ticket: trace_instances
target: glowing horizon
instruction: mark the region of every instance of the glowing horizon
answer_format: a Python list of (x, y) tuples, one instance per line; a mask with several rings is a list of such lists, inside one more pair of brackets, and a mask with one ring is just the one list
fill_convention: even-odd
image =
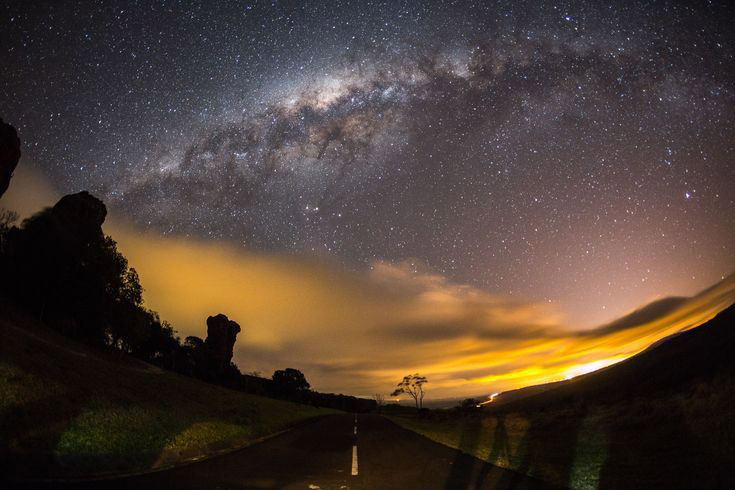
[[(302, 370), (316, 390), (367, 396), (388, 392), (407, 373), (418, 372), (429, 378), (427, 399), (458, 397), (506, 391), (581, 375), (630, 357), (666, 336), (699, 325), (735, 301), (735, 274), (696, 295), (656, 306), (645, 318), (635, 315), (588, 330), (571, 329), (564, 313), (554, 305), (521, 301), (451, 281), (437, 272), (417, 269), (415, 263), (374, 262), (366, 271), (354, 271), (328, 258), (256, 253), (220, 242), (143, 232), (111, 215), (104, 227), (141, 276), (146, 305), (172, 324), (182, 337), (190, 335), (205, 336), (205, 317), (222, 311), (244, 327), (237, 341), (234, 360), (242, 372), (258, 371), (267, 376), (274, 370), (292, 366)], [(4, 203), (27, 216), (58, 198), (42, 178), (22, 170)]]

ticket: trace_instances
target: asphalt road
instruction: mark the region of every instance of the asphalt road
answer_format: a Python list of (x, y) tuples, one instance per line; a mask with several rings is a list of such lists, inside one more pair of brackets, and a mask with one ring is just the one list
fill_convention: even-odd
[(313, 423), (302, 426), (261, 443), (229, 454), (176, 469), (123, 479), (74, 484), (63, 488), (151, 489), (317, 489), (515, 489), (548, 488), (544, 483), (492, 465), (437, 443), (405, 429), (380, 416), (343, 414), (325, 417)]

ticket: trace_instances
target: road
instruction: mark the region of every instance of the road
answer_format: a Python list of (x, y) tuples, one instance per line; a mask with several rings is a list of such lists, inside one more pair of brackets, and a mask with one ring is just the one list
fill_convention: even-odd
[(544, 483), (489, 464), (411, 432), (378, 415), (366, 414), (340, 414), (322, 418), (315, 422), (299, 427), (261, 443), (229, 454), (175, 469), (118, 480), (73, 485), (67, 488), (154, 489), (174, 488), (179, 489), (399, 489), (524, 489), (549, 488)]

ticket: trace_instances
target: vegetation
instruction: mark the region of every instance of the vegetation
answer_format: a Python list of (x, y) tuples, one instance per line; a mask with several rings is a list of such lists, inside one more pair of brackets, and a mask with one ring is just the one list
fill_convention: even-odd
[(54, 207), (46, 209), (24, 221), (21, 227), (5, 227), (1, 229), (3, 246), (0, 258), (0, 293), (22, 309), (64, 334), (98, 347), (113, 348), (165, 367), (181, 366), (183, 359), (187, 358), (170, 325), (159, 319), (156, 313), (143, 308), (142, 289), (136, 272), (118, 250), (115, 241), (102, 233), (101, 226), (107, 213), (103, 203), (86, 192), (63, 197)]
[(309, 390), (310, 385), (301, 371), (291, 368), (286, 368), (288, 369), (275, 371), (272, 377), (273, 385), (276, 391), (287, 396), (292, 396)]
[(375, 393), (374, 395), (373, 393), (373, 399), (375, 402), (375, 407), (377, 412), (380, 413), (382, 412), (382, 408), (385, 404), (385, 397), (384, 395), (379, 393)]
[(732, 488), (732, 475), (725, 475), (721, 470), (735, 461), (735, 418), (731, 408), (735, 400), (735, 382), (731, 379), (721, 379), (710, 383), (703, 384), (684, 394), (653, 400), (642, 399), (606, 406), (524, 413), (520, 412), (459, 416), (455, 413), (432, 411), (430, 416), (417, 417), (410, 415), (392, 416), (391, 420), (440, 443), (453, 447), (496, 465), (513, 469), (560, 486), (578, 489), (625, 488), (634, 480), (642, 488)]
[(239, 325), (222, 314), (207, 318), (207, 338), (187, 337), (182, 343), (171, 325), (143, 306), (143, 290), (136, 272), (118, 250), (115, 241), (101, 232), (106, 213), (104, 203), (85, 192), (63, 197), (55, 206), (44, 210), (14, 227), (15, 214), (0, 212), (0, 468), (6, 476), (71, 476), (147, 470), (235, 447), (325, 412), (316, 406), (358, 411), (370, 410), (375, 402), (346, 396), (311, 392), (303, 372), (293, 369), (277, 371), (273, 380), (242, 374), (231, 360)]
[(418, 415), (398, 412), (390, 418), (401, 425), (443, 444), (460, 449), (490, 463), (513, 469), (560, 486), (575, 488), (629, 488), (632, 481), (639, 488), (735, 488), (735, 475), (721, 469), (730, 467), (735, 459), (735, 345), (735, 305), (704, 325), (678, 335), (622, 363), (502, 405), (473, 410), (469, 401), (452, 410), (436, 410)]
[(0, 237), (4, 236), (17, 221), (19, 217), (17, 213), (13, 211), (4, 208), (0, 208)]
[[(352, 411), (372, 410), (373, 402), (346, 396), (311, 392), (303, 372), (290, 368), (280, 372), (273, 380), (242, 374), (232, 360), (233, 345), (240, 326), (222, 314), (207, 318), (207, 339), (191, 336), (181, 342), (172, 326), (143, 305), (143, 289), (137, 273), (118, 250), (114, 239), (103, 234), (101, 226), (106, 216), (105, 204), (85, 191), (63, 197), (55, 206), (45, 209), (23, 222), (20, 227), (12, 226), (18, 215), (3, 211), (0, 215), (0, 296), (62, 334), (103, 350), (122, 352), (165, 369), (213, 383), (254, 394)], [(300, 379), (288, 378), (298, 372)]]
[(398, 396), (401, 394), (407, 394), (413, 398), (417, 409), (422, 409), (425, 392), (423, 385), (428, 382), (427, 378), (416, 373), (411, 375), (404, 376), (401, 382), (399, 382), (396, 389), (392, 392), (390, 396)]
[(245, 444), (261, 436), (274, 433), (296, 423), (330, 412), (324, 409), (251, 395), (209, 384), (164, 370), (117, 352), (102, 352), (61, 336), (7, 305), (0, 305), (0, 458), (6, 475), (43, 477), (48, 476), (70, 476), (152, 469)]

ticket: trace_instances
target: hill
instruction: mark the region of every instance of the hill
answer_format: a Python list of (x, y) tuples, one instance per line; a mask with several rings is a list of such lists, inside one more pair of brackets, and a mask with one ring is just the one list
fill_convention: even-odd
[(0, 304), (0, 464), (3, 475), (20, 478), (78, 477), (145, 470), (164, 467), (245, 445), (252, 441), (330, 411), (247, 394), (209, 384), (164, 370), (119, 352), (106, 352), (91, 348), (47, 328), (7, 304)]
[(735, 366), (735, 308), (734, 304), (703, 325), (675, 335), (622, 362), (571, 380), (521, 390), (496, 407), (492, 403), (473, 414), (464, 416), (452, 411), (434, 412), (427, 418), (394, 417), (397, 422), (442, 443), (455, 447), (495, 464), (517, 470), (563, 487), (581, 488), (735, 488), (735, 475), (729, 470), (735, 463)]
[(529, 387), (501, 394), (497, 406), (488, 405), (488, 410), (535, 410), (567, 405), (584, 404), (608, 404), (640, 397), (655, 397), (682, 391), (699, 382), (711, 381), (714, 376), (735, 376), (735, 304), (723, 311), (707, 323), (688, 331), (677, 333), (654, 344), (644, 351), (623, 361), (599, 370), (564, 381)]
[(566, 383), (570, 380), (565, 380), (563, 381), (557, 381), (536, 385), (529, 386), (517, 389), (501, 392), (489, 401), (483, 403), (486, 405), (492, 403), (493, 408), (506, 405), (547, 391), (557, 387), (562, 384)]

